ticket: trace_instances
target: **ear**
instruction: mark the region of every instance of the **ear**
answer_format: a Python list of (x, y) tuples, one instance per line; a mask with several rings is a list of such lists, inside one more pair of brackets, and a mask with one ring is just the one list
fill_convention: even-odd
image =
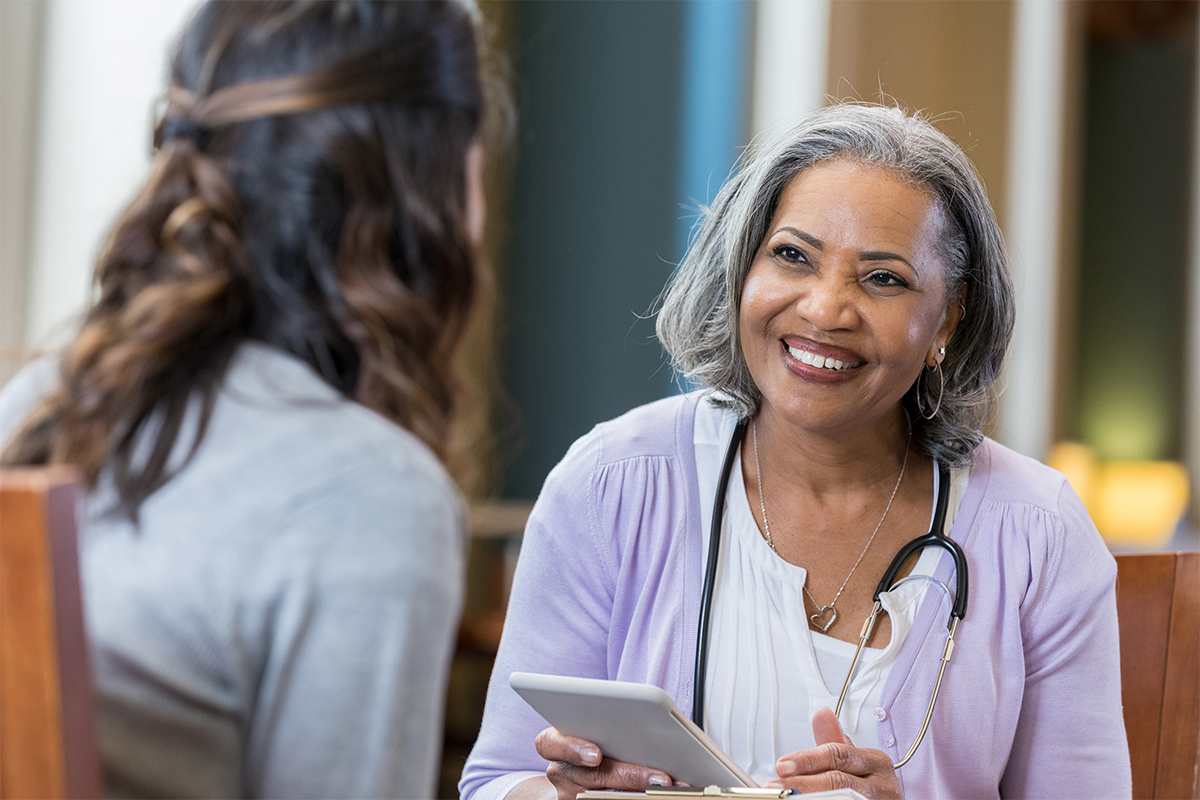
[(465, 197), (466, 201), (465, 218), (468, 236), (475, 247), (480, 247), (484, 237), (486, 209), (486, 203), (484, 187), (484, 148), (477, 138), (471, 144), (466, 152), (465, 161), (466, 188)]
[(965, 313), (966, 291), (966, 285), (962, 284), (957, 291), (949, 295), (945, 312), (944, 320), (937, 332), (926, 356), (925, 364), (931, 368), (941, 363), (945, 357), (945, 349), (952, 338)]

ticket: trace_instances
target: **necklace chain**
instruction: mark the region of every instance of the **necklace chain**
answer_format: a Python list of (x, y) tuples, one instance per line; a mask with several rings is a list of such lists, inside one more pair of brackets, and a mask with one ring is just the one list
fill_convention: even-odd
[[(910, 426), (901, 470), (884, 511), (880, 519), (855, 563), (830, 604), (822, 605), (817, 601), (808, 588), (807, 580), (803, 590), (818, 611), (809, 617), (813, 625), (825, 632), (833, 625), (838, 616), (835, 606), (880, 529), (891, 507), (906, 470), (911, 432)], [(763, 480), (757, 440), (757, 428), (756, 421), (752, 423), (752, 435), (759, 499), (767, 544), (774, 553), (779, 554), (774, 544), (766, 512), (763, 488)], [(829, 618), (825, 620), (827, 613)]]

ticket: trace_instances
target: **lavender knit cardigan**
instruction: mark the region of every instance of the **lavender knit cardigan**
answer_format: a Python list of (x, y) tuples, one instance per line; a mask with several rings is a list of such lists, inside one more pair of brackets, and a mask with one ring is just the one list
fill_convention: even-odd
[[(950, 533), (966, 552), (970, 573), (970, 602), (928, 734), (912, 760), (898, 772), (907, 798), (1128, 798), (1131, 794), (1130, 762), (1121, 708), (1114, 561), (1063, 475), (986, 439), (976, 452), (966, 492)], [(534, 750), (534, 736), (547, 724), (507, 686), (514, 670), (652, 683), (665, 689), (682, 709), (690, 711), (703, 561), (702, 509), (712, 500), (698, 491), (693, 438), (695, 407), (706, 395), (695, 393), (651, 403), (599, 426), (576, 442), (548, 478), (528, 524), (479, 739), (466, 765), (459, 788), (466, 800), (498, 800), (523, 779), (545, 772), (546, 763)], [(896, 761), (914, 740), (924, 716), (945, 639), (946, 608), (939, 592), (928, 592), (882, 693), (879, 740)], [(952, 563), (944, 558), (934, 574), (952, 587)]]

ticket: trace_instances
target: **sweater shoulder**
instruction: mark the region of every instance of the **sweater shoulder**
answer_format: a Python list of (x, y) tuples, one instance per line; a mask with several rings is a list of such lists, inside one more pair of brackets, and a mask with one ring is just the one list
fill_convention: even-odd
[(668, 397), (637, 407), (616, 418), (597, 425), (583, 440), (591, 440), (599, 465), (604, 466), (633, 458), (658, 457), (674, 458), (690, 453), (692, 433), (697, 403), (701, 402), (702, 393), (692, 393)]
[(599, 424), (575, 442), (547, 477), (540, 500), (594, 491), (620, 494), (619, 485), (643, 483), (655, 464), (684, 465), (684, 470), (668, 469), (681, 477), (687, 472), (686, 466), (694, 457), (693, 432), (696, 408), (703, 399), (703, 392), (695, 392), (661, 399), (635, 408), (613, 419)]
[(1017, 504), (1035, 507), (1056, 514), (1060, 512), (1064, 490), (1070, 490), (1068, 481), (1062, 473), (1034, 459), (1019, 453), (991, 439), (985, 439), (978, 448), (972, 468), (972, 479), (978, 475), (986, 478), (986, 496), (991, 503)]
[(345, 481), (347, 476), (382, 472), (394, 479), (422, 477), (453, 496), (452, 483), (436, 455), (416, 435), (333, 389), (306, 364), (290, 355), (251, 341), (241, 348), (227, 375), (203, 444), (193, 463), (198, 472), (204, 467), (224, 468), (227, 462), (234, 462), (248, 473), (258, 473), (260, 485), (275, 485), (302, 496)]
[(1100, 587), (1110, 584), (1115, 572), (1115, 563), (1082, 502), (1062, 473), (993, 441), (986, 440), (981, 444), (971, 476), (974, 481), (978, 474), (986, 483), (980, 498), (986, 517), (993, 519), (1002, 541), (1019, 544), (1018, 549), (1029, 553), (1031, 566), (1039, 565), (1053, 576), (1065, 564), (1068, 571), (1092, 576)]

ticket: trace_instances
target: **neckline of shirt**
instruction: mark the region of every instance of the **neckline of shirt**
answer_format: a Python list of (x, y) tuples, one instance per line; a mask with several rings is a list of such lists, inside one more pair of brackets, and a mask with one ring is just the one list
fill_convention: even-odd
[[(744, 484), (740, 455), (736, 457), (730, 477), (731, 495), (726, 520), (729, 536), (738, 536), (741, 546), (758, 567), (776, 580), (803, 588), (807, 578), (807, 568), (792, 563), (777, 554), (766, 541), (752, 512), (747, 494), (742, 488)], [(881, 594), (881, 603), (891, 615), (908, 610), (922, 599), (930, 583), (924, 581), (907, 583), (892, 591)], [(851, 658), (857, 646), (857, 642), (848, 642), (808, 627), (814, 646)], [(933, 575), (943, 551), (939, 548), (925, 548), (910, 574), (915, 575)], [(885, 647), (866, 647), (866, 654), (882, 655), (895, 637)]]

